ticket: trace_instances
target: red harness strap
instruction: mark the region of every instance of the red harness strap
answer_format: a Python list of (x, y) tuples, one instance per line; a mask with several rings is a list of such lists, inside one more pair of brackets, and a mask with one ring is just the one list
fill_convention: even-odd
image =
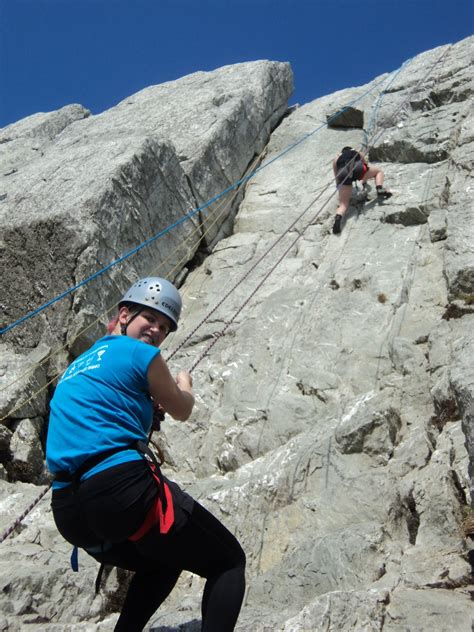
[[(163, 485), (167, 503), (166, 513), (163, 513), (160, 495), (157, 495), (155, 502), (149, 511), (144, 521), (137, 531), (127, 539), (134, 542), (144, 537), (153, 526), (158, 525), (160, 534), (166, 534), (174, 523), (174, 512), (172, 495), (168, 485), (163, 481)], [(157, 485), (161, 485), (159, 478), (153, 473)]]

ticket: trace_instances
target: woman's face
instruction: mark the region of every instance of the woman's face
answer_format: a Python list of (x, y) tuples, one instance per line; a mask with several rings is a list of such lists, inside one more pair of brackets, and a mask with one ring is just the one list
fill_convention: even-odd
[[(128, 336), (157, 347), (164, 341), (171, 329), (171, 323), (170, 319), (161, 313), (151, 308), (145, 308), (135, 317), (127, 327), (126, 332)], [(120, 309), (119, 316), (119, 322), (126, 325), (134, 313), (124, 306)]]

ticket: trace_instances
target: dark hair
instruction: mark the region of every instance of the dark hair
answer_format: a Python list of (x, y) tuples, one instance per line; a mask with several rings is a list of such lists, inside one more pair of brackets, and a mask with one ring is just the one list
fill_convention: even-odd
[(122, 307), (126, 307), (131, 313), (131, 314), (135, 314), (145, 308), (136, 303), (129, 301), (122, 301), (118, 304), (118, 308), (121, 309)]
[(352, 150), (352, 147), (348, 146), (346, 146), (342, 148), (341, 153), (345, 151), (349, 151)]

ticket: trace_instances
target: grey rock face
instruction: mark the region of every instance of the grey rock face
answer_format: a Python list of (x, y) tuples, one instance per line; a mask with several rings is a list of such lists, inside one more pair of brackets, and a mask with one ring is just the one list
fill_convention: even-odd
[(381, 630), (384, 623), (386, 607), (389, 597), (387, 592), (372, 590), (369, 594), (352, 591), (347, 592), (337, 591), (330, 593), (319, 598), (304, 608), (301, 613), (289, 620), (283, 628), (284, 632), (290, 632), (302, 630), (323, 630), (336, 625), (339, 630), (344, 631), (363, 630), (368, 632)]
[(80, 105), (68, 105), (57, 111), (46, 113), (39, 113), (28, 117), (16, 123), (10, 125), (0, 130), (0, 143), (2, 147), (1, 158), (1, 170), (2, 182), (0, 192), (1, 202), (8, 200), (9, 182), (8, 178), (24, 168), (27, 164), (32, 163), (43, 157), (46, 150), (65, 129), (75, 121), (87, 118), (91, 113)]
[(466, 328), (463, 332), (464, 336), (456, 339), (452, 347), (453, 361), (453, 366), (451, 370), (451, 387), (454, 393), (460, 418), (462, 419), (462, 426), (465, 437), (465, 442), (469, 457), (469, 475), (471, 483), (471, 501), (474, 496), (474, 384), (474, 368), (472, 359), (474, 351), (474, 345), (472, 335), (472, 328), (474, 325), (474, 319), (471, 315), (466, 321)]
[[(118, 267), (104, 280), (110, 300), (118, 299), (132, 280), (153, 270), (174, 279), (187, 262), (192, 259), (201, 241), (209, 245), (232, 219), (237, 204), (235, 193), (222, 200), (228, 204), (217, 223), (205, 224), (210, 208), (184, 222), (187, 212), (200, 206), (241, 178), (252, 159), (261, 152), (271, 130), (285, 112), (292, 87), (292, 76), (288, 65), (263, 61), (227, 67), (211, 73), (197, 73), (178, 81), (146, 89), (98, 116), (90, 116), (81, 106), (72, 106), (48, 115), (37, 115), (3, 130), (3, 143), (15, 143), (17, 150), (5, 165), (0, 163), (2, 202), (0, 206), (0, 220), (4, 234), (2, 253), (6, 287), (16, 287), (15, 293), (5, 298), (4, 318), (5, 325), (78, 283), (134, 247), (177, 221), (182, 221), (170, 236), (149, 244), (145, 257), (133, 257), (125, 271)], [(97, 308), (104, 312), (112, 306), (106, 303), (102, 285), (94, 281), (30, 323), (15, 330), (14, 342), (32, 348), (40, 341), (68, 343), (75, 353), (82, 351), (99, 332), (96, 320)], [(42, 151), (32, 153), (31, 142), (36, 142)], [(54, 328), (48, 325), (51, 312), (54, 316)], [(95, 304), (95, 315), (90, 312), (89, 304)]]
[(397, 441), (398, 433), (401, 427), (401, 422), (398, 412), (391, 408), (378, 410), (377, 403), (373, 401), (369, 394), (367, 400), (360, 406), (342, 419), (335, 432), (335, 438), (340, 450), (345, 454), (365, 452), (367, 454), (389, 459), (393, 452), (393, 448)]
[[(231, 235), (213, 243), (208, 257), (190, 271), (183, 285), (183, 325), (169, 342), (169, 352), (184, 344), (170, 362), (173, 371), (198, 363), (193, 372), (198, 403), (189, 422), (164, 421), (161, 440), (167, 455), (166, 475), (178, 481), (235, 532), (248, 556), (248, 587), (238, 631), (468, 630), (472, 624), (469, 542), (461, 530), (472, 498), (473, 449), (471, 268), (472, 240), (462, 240), (461, 221), (472, 226), (472, 130), (470, 54), (473, 38), (420, 55), (401, 69), (384, 94), (380, 77), (369, 85), (341, 91), (292, 110), (270, 136), (262, 169), (246, 184)], [(120, 591), (121, 578), (111, 578), (110, 593), (95, 598), (90, 589), (96, 567), (84, 554), (84, 569), (77, 575), (66, 571), (69, 549), (55, 530), (45, 499), (3, 545), (0, 576), (6, 590), (0, 593), (2, 612), (11, 629), (53, 630), (112, 629), (116, 618), (108, 608)], [(214, 176), (221, 182), (222, 172), (208, 171), (199, 134), (193, 146), (185, 130), (167, 143), (155, 138), (134, 145), (127, 131), (129, 181), (156, 192), (158, 166), (171, 190), (165, 211), (180, 215), (174, 199), (195, 201), (206, 196)], [(344, 145), (361, 146), (368, 138), (360, 129), (323, 129), (311, 134), (320, 121), (348, 103), (363, 111), (370, 138), (370, 159), (383, 169), (392, 198), (378, 204), (372, 188), (366, 201), (355, 195), (340, 236), (332, 236), (331, 227), (336, 204), (331, 161)], [(152, 620), (151, 629), (198, 629), (202, 580), (184, 573), (173, 594)], [(60, 325), (93, 318), (125, 280), (119, 273), (103, 279), (99, 288), (72, 298), (72, 313), (56, 314)], [(35, 486), (0, 481), (2, 517), (6, 524), (35, 497)], [(102, 201), (113, 243), (119, 243), (121, 217), (133, 217), (124, 200), (111, 194)], [(100, 116), (71, 123), (56, 141), (72, 152), (82, 129), (99, 134)], [(234, 93), (234, 83), (206, 98), (196, 110), (209, 124), (212, 98), (224, 109)], [(138, 118), (155, 87), (121, 103), (115, 113), (121, 119), (135, 105)], [(104, 112), (105, 130), (99, 149), (111, 160), (106, 139), (116, 138)], [(96, 235), (88, 251), (104, 259), (105, 243)], [(173, 85), (161, 87), (169, 100), (167, 112), (177, 109), (172, 103)], [(280, 152), (306, 135), (306, 140), (278, 159)], [(238, 163), (242, 174), (256, 147)], [(109, 202), (117, 200), (118, 218), (109, 210)], [(196, 90), (196, 77), (181, 80)], [(88, 231), (83, 211), (77, 226)], [(224, 122), (216, 134), (228, 140)], [(191, 339), (184, 339), (208, 315)], [(174, 125), (169, 114), (162, 128)], [(130, 158), (141, 147), (140, 161)], [(146, 262), (156, 261), (153, 249)], [(38, 339), (48, 338), (39, 327)], [(274, 89), (271, 81), (261, 91)]]
[(445, 272), (449, 290), (449, 297), (451, 300), (460, 299), (467, 299), (472, 301), (474, 294), (474, 228), (471, 220), (472, 218), (471, 209), (462, 205), (458, 205), (453, 210), (456, 215), (450, 218), (450, 223), (447, 241)]
[(39, 482), (38, 480), (43, 472), (44, 464), (44, 455), (41, 444), (42, 418), (38, 417), (33, 419), (23, 419), (19, 421), (12, 436), (10, 443), (11, 458), (10, 471), (12, 476), (15, 480)]
[[(0, 376), (0, 414), (2, 418), (7, 416), (13, 419), (24, 418), (35, 416), (45, 416), (47, 409), (46, 372), (41, 363), (50, 354), (50, 349), (42, 345), (29, 354), (15, 353), (5, 345), (1, 345)], [(35, 397), (31, 397), (31, 393), (39, 392)]]
[(428, 219), (431, 241), (440, 241), (446, 239), (447, 235), (446, 218), (446, 212), (442, 209), (431, 211)]

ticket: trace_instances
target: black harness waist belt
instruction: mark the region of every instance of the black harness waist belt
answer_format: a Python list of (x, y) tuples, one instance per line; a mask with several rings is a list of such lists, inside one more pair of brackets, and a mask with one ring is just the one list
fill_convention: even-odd
[(84, 474), (106, 459), (115, 454), (122, 451), (135, 448), (139, 449), (134, 446), (122, 446), (105, 451), (92, 456), (84, 461), (75, 472), (72, 473), (64, 471), (59, 472), (55, 474), (55, 481), (65, 483), (72, 483), (75, 487), (79, 484), (81, 479)]
[(130, 445), (110, 449), (92, 456), (84, 461), (80, 467), (73, 473), (63, 471), (55, 474), (55, 481), (65, 483), (71, 483), (74, 490), (77, 490), (80, 484), (82, 476), (97, 465), (111, 456), (117, 453), (125, 450), (134, 449), (141, 453), (160, 481), (159, 490), (160, 498), (162, 505), (163, 513), (165, 513), (167, 508), (167, 502), (166, 495), (164, 491), (164, 484), (159, 464), (155, 456), (145, 442), (138, 440)]

